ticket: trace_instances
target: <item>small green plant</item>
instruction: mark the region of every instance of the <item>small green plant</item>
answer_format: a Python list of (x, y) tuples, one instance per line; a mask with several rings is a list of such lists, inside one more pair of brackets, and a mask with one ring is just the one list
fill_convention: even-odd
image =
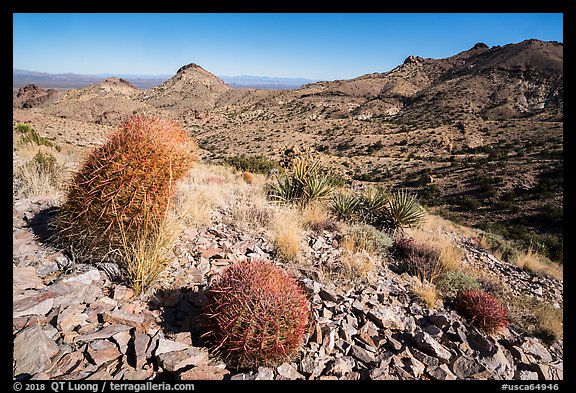
[(29, 124), (25, 123), (18, 123), (16, 127), (16, 131), (21, 134), (19, 142), (20, 145), (31, 144), (29, 143), (35, 144), (39, 146), (43, 145), (49, 147), (55, 148), (58, 152), (62, 149), (46, 138), (39, 135)]
[(51, 154), (38, 151), (32, 159), (24, 164), (17, 167), (14, 172), (14, 188), (18, 190), (26, 196), (47, 195), (52, 194), (60, 189), (61, 185), (60, 179), (61, 169), (55, 157)]
[(457, 293), (458, 291), (470, 289), (480, 289), (481, 287), (480, 283), (476, 279), (461, 271), (446, 271), (438, 281), (439, 287), (444, 291), (448, 293)]
[(207, 293), (209, 301), (203, 312), (208, 325), (208, 330), (205, 334), (214, 352), (220, 355), (231, 367), (256, 369), (260, 366), (275, 366), (294, 357), (301, 348), (309, 321), (309, 306), (307, 298), (294, 279), (284, 270), (267, 260), (256, 260), (234, 263), (225, 270), (219, 280), (215, 282)]
[(459, 313), (469, 320), (471, 324), (490, 334), (496, 333), (501, 329), (507, 327), (508, 323), (506, 310), (498, 299), (489, 293), (476, 289), (466, 289), (458, 292), (455, 299), (455, 306)]
[(393, 246), (394, 242), (387, 234), (377, 229), (370, 225), (364, 224), (359, 224), (351, 227), (344, 235), (342, 241), (343, 247), (355, 252), (362, 251), (366, 251), (371, 254), (385, 255), (392, 246)]

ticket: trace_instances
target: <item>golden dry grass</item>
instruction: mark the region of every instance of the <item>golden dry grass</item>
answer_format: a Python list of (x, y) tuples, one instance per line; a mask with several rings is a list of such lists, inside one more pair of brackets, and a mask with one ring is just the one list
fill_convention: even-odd
[(456, 245), (444, 231), (448, 229), (462, 235), (464, 234), (471, 235), (472, 232), (467, 228), (461, 227), (442, 218), (431, 214), (427, 214), (425, 219), (421, 226), (417, 228), (411, 228), (406, 230), (407, 234), (413, 238), (418, 243), (432, 246), (440, 252), (440, 261), (443, 267), (447, 271), (456, 271), (460, 269), (464, 252), (461, 248)]
[(361, 279), (371, 282), (378, 267), (379, 263), (379, 258), (369, 254), (365, 250), (355, 251), (349, 249), (345, 249), (342, 255), (342, 264), (343, 270), (340, 274), (340, 278), (345, 278), (354, 281)]
[(563, 271), (561, 266), (556, 265), (549, 261), (543, 256), (533, 250), (531, 246), (526, 252), (520, 251), (511, 259), (513, 263), (523, 269), (534, 273), (546, 275), (553, 277), (559, 280), (563, 280)]
[(427, 282), (423, 282), (420, 280), (415, 280), (412, 285), (412, 292), (416, 297), (420, 303), (430, 309), (434, 309), (436, 307), (436, 303), (439, 298), (435, 285)]
[(301, 222), (301, 218), (298, 210), (290, 207), (279, 207), (272, 219), (272, 236), (274, 245), (280, 258), (290, 261), (296, 261), (299, 255), (303, 238), (303, 230)]

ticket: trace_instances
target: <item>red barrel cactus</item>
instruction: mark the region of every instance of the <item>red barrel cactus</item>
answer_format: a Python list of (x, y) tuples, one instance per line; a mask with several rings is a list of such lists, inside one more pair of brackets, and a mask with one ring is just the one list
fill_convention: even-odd
[(238, 262), (228, 267), (218, 281), (214, 282), (208, 293), (209, 302), (203, 311), (208, 324), (207, 337), (214, 352), (220, 355), (231, 367), (255, 369), (260, 366), (273, 366), (290, 359), (297, 353), (303, 344), (309, 321), (309, 302), (294, 278), (286, 271), (267, 260), (256, 260), (244, 262)]

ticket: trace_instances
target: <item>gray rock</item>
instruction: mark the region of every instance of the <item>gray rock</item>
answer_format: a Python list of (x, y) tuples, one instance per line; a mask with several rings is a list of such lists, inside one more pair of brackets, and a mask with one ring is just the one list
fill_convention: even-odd
[(374, 363), (375, 363), (375, 357), (374, 353), (367, 350), (357, 345), (352, 345), (350, 349), (349, 354), (366, 365), (370, 365)]
[(449, 361), (452, 356), (451, 352), (446, 349), (446, 348), (425, 332), (417, 332), (414, 337), (415, 343), (417, 348), (424, 352), (432, 356), (439, 358), (444, 362)]
[(273, 380), (274, 378), (274, 373), (272, 369), (265, 367), (259, 367), (254, 379), (257, 380)]
[(427, 317), (430, 324), (434, 325), (443, 330), (443, 329), (448, 327), (449, 325), (449, 321), (448, 317), (444, 314), (434, 314)]
[(532, 356), (536, 361), (548, 363), (554, 360), (544, 345), (541, 344), (537, 339), (530, 337), (526, 337), (525, 340), (520, 347), (526, 355)]
[(405, 325), (404, 321), (400, 318), (400, 313), (394, 310), (387, 308), (382, 307), (382, 308), (370, 310), (367, 315), (368, 319), (372, 321), (379, 327), (384, 329), (401, 330), (405, 330)]
[(456, 380), (457, 376), (453, 373), (450, 370), (446, 364), (443, 364), (439, 366), (428, 370), (427, 369), (427, 374), (432, 378), (438, 380)]
[(464, 379), (480, 373), (487, 370), (483, 366), (473, 359), (466, 356), (460, 356), (453, 361), (451, 365), (452, 372), (460, 379)]
[(516, 369), (515, 373), (514, 374), (514, 379), (517, 380), (539, 380), (538, 373), (533, 371), (520, 369)]
[(168, 371), (174, 372), (179, 371), (188, 366), (197, 366), (208, 361), (208, 353), (204, 350), (194, 347), (181, 351), (164, 353), (156, 357), (161, 367)]
[(305, 379), (303, 375), (299, 373), (295, 367), (291, 364), (285, 362), (278, 366), (277, 369), (278, 377), (277, 375), (276, 379), (285, 379), (292, 380)]
[(467, 337), (467, 341), (470, 347), (471, 348), (479, 352), (481, 356), (485, 357), (488, 356), (492, 356), (496, 353), (497, 349), (496, 343), (494, 339), (477, 332), (471, 330)]
[(44, 371), (51, 365), (51, 358), (55, 356), (59, 351), (57, 344), (45, 335), (40, 325), (36, 324), (23, 330), (15, 336), (13, 344), (14, 377), (23, 374), (28, 374), (33, 375)]
[(427, 333), (431, 336), (435, 338), (437, 338), (441, 337), (443, 333), (441, 329), (435, 325), (431, 324), (429, 324), (422, 327), (422, 331), (426, 332)]
[(415, 348), (410, 348), (410, 351), (414, 357), (424, 364), (430, 368), (436, 368), (440, 366), (440, 362), (438, 358), (428, 355)]

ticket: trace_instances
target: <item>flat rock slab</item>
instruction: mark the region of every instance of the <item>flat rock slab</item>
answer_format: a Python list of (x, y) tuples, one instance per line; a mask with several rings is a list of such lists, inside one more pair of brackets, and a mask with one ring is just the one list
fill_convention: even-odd
[(45, 292), (36, 292), (13, 296), (13, 318), (17, 318), (21, 316), (32, 315), (45, 315), (50, 312), (54, 305), (54, 297), (52, 294)]
[(18, 333), (13, 343), (14, 375), (25, 374), (31, 375), (45, 371), (51, 365), (51, 358), (55, 356), (59, 351), (57, 344), (49, 338), (48, 338), (40, 326), (37, 324), (27, 328)]
[(38, 276), (35, 268), (32, 266), (21, 267), (13, 265), (13, 293), (18, 293), (26, 289), (40, 289), (45, 287), (42, 281)]
[(185, 350), (174, 352), (167, 352), (156, 357), (158, 360), (161, 367), (166, 370), (172, 372), (180, 371), (182, 369), (188, 366), (197, 366), (203, 363), (208, 363), (208, 353), (204, 350), (193, 347)]
[(103, 328), (102, 329), (92, 333), (80, 335), (75, 337), (74, 340), (76, 342), (88, 342), (101, 339), (107, 339), (121, 332), (126, 331), (131, 329), (131, 327), (126, 325), (118, 324), (113, 324), (115, 325), (110, 325)]

